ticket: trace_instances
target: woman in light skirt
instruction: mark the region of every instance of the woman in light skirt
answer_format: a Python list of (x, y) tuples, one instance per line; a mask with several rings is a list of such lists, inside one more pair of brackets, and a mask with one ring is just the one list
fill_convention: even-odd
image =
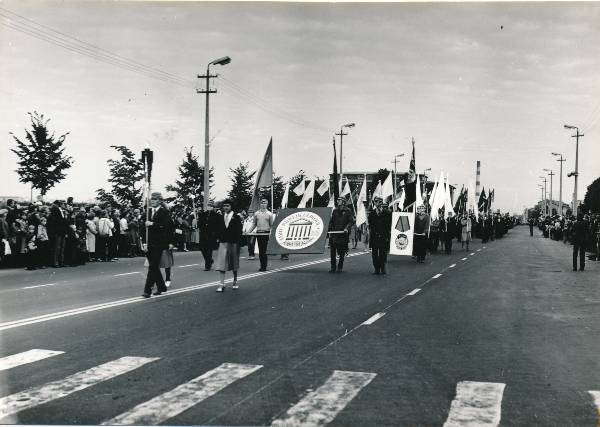
[(232, 210), (232, 205), (230, 200), (223, 201), (223, 214), (222, 218), (219, 222), (220, 227), (217, 233), (219, 244), (215, 269), (220, 272), (220, 285), (216, 291), (222, 293), (225, 289), (225, 275), (226, 271), (233, 271), (233, 282), (232, 289), (238, 289), (237, 279), (237, 275), (239, 267), (240, 245), (242, 240), (242, 221), (239, 215)]

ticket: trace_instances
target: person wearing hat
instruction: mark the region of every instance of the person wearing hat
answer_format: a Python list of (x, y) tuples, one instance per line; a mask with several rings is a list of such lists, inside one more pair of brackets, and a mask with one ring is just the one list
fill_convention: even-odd
[(383, 204), (383, 199), (376, 195), (373, 199), (374, 210), (373, 208), (368, 217), (369, 235), (370, 235), (369, 245), (372, 251), (372, 260), (374, 268), (374, 274), (386, 274), (387, 255), (389, 251), (391, 235), (392, 215), (390, 211)]
[(148, 229), (147, 256), (149, 266), (143, 294), (143, 298), (149, 298), (153, 287), (156, 283), (157, 289), (153, 295), (160, 295), (168, 291), (160, 269), (160, 263), (162, 254), (165, 249), (173, 249), (172, 238), (174, 231), (174, 225), (170, 215), (167, 209), (162, 203), (163, 199), (162, 194), (158, 192), (154, 192), (151, 196), (151, 203), (150, 220), (144, 223)]
[(219, 222), (219, 226), (217, 230), (217, 237), (219, 245), (215, 269), (220, 272), (220, 286), (215, 290), (222, 293), (225, 289), (225, 275), (226, 271), (233, 271), (233, 283), (232, 288), (235, 290), (239, 288), (237, 282), (237, 274), (239, 267), (240, 245), (242, 238), (242, 231), (243, 229), (241, 217), (233, 211), (232, 202), (228, 199), (222, 202), (223, 214), (222, 218)]
[(417, 214), (415, 218), (414, 233), (414, 252), (417, 258), (417, 263), (424, 263), (426, 255), (427, 245), (427, 233), (429, 228), (430, 218), (426, 211), (425, 206), (418, 206), (417, 209)]
[[(343, 272), (344, 258), (348, 251), (349, 238), (350, 230), (354, 222), (354, 218), (351, 212), (346, 206), (346, 199), (340, 195), (337, 205), (332, 212), (329, 228), (330, 257), (331, 261), (331, 266), (330, 273)], [(339, 259), (336, 268), (336, 252)]]
[(198, 221), (199, 244), (205, 263), (205, 271), (209, 271), (211, 269), (213, 262), (213, 251), (218, 248), (217, 237), (217, 233), (223, 218), (214, 209), (214, 204), (209, 202), (206, 210), (200, 213)]

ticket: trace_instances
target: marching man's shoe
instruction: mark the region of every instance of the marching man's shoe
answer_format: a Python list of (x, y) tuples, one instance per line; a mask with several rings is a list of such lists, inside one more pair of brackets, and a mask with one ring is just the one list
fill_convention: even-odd
[(169, 288), (171, 284), (171, 281), (166, 281), (165, 284), (166, 287)]
[(237, 290), (239, 289), (239, 285), (237, 284), (237, 280), (236, 282), (233, 282), (232, 288), (233, 290)]
[(145, 298), (150, 298), (151, 296), (151, 294), (149, 293), (143, 293), (141, 296)]
[(225, 288), (226, 287), (222, 285), (218, 287), (217, 286), (216, 292), (222, 293), (223, 291), (224, 293)]

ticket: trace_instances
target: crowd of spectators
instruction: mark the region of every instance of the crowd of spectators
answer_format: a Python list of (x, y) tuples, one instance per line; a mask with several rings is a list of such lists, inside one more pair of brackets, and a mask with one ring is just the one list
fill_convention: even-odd
[[(576, 218), (572, 215), (554, 215), (540, 216), (536, 222), (539, 229), (543, 234), (544, 237), (557, 241), (561, 241), (566, 244), (572, 244), (574, 239), (574, 226), (576, 222)], [(589, 213), (582, 215), (586, 230), (584, 246), (586, 252), (590, 252), (590, 259), (598, 261), (600, 258), (600, 214)]]

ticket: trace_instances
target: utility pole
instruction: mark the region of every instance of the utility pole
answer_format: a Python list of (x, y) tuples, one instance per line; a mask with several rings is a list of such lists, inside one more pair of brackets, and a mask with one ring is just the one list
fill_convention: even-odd
[(578, 144), (579, 138), (584, 136), (584, 134), (579, 132), (579, 128), (575, 126), (567, 125), (565, 123), (564, 128), (567, 129), (576, 129), (576, 134), (571, 136), (576, 138), (576, 151), (575, 170), (573, 174), (575, 179), (574, 180), (573, 208), (573, 214), (576, 218), (578, 208), (577, 204), (578, 188)]
[(552, 215), (553, 197), (553, 177), (555, 174), (551, 170), (549, 174), (550, 178), (550, 206), (551, 204), (550, 212)]
[(563, 208), (562, 189), (562, 174), (563, 176), (562, 169), (562, 163), (566, 161), (565, 157), (564, 159), (562, 155), (563, 154), (555, 153), (553, 151), (552, 155), (561, 157), (560, 158), (556, 160), (560, 162), (560, 177), (559, 196), (560, 214), (562, 217), (563, 213)]
[(205, 134), (204, 155), (205, 159), (204, 164), (203, 201), (203, 210), (207, 212), (210, 193), (209, 189), (210, 161), (210, 151), (209, 128), (209, 95), (218, 91), (215, 89), (210, 89), (210, 79), (218, 77), (216, 74), (210, 75), (210, 63), (205, 75), (199, 75), (196, 77), (205, 79), (205, 90), (197, 89), (197, 93), (202, 94), (206, 94), (205, 109)]
[(214, 89), (210, 89), (210, 79), (218, 77), (217, 75), (210, 75), (210, 65), (225, 65), (231, 62), (231, 57), (226, 56), (210, 62), (207, 66), (206, 74), (196, 76), (199, 78), (204, 78), (206, 82), (205, 90), (197, 89), (197, 93), (202, 93), (206, 94), (205, 119), (205, 152), (203, 193), (203, 209), (205, 212), (208, 208), (208, 204), (210, 199), (210, 170), (209, 153), (210, 149), (209, 128), (209, 94), (218, 92)]

